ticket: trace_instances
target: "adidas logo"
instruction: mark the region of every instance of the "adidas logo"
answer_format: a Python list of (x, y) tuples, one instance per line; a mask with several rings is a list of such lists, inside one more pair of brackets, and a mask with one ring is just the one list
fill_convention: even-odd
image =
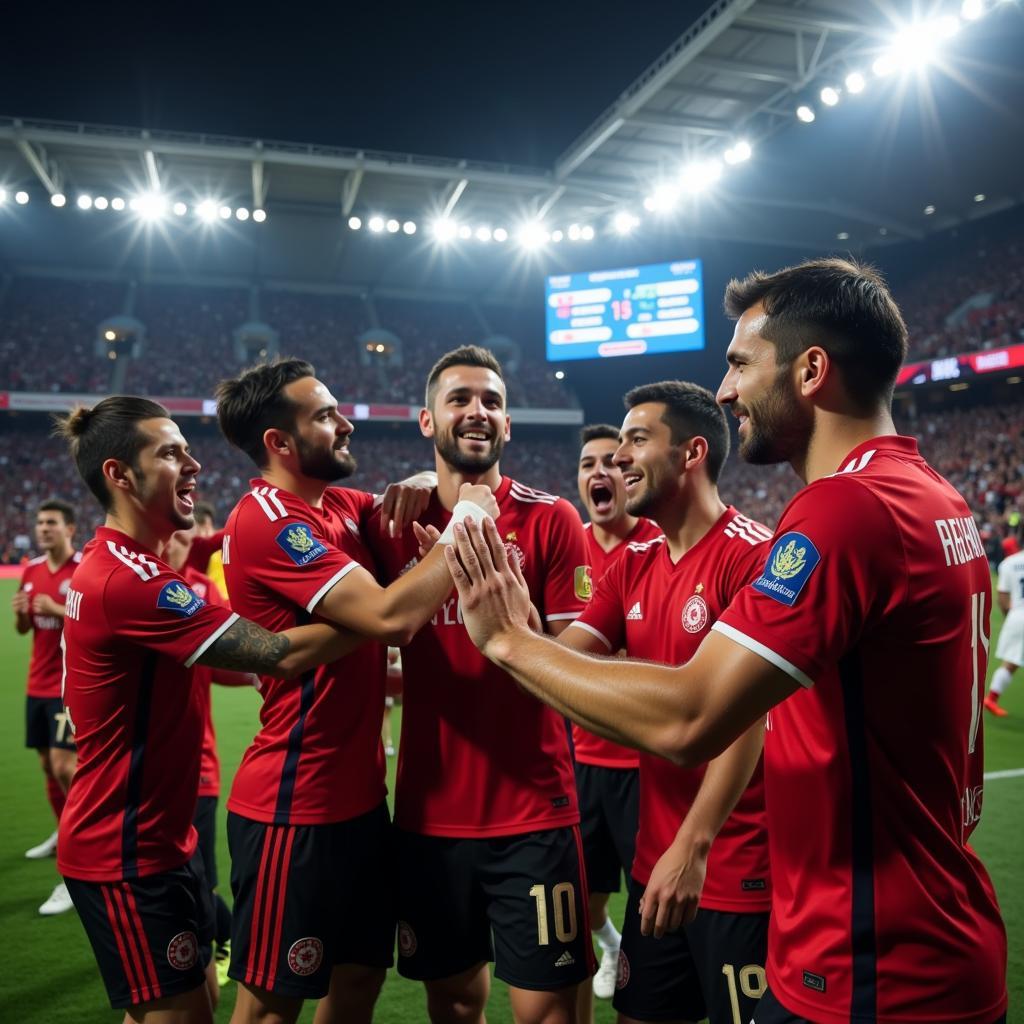
[(575, 960), (569, 951), (565, 951), (555, 962), (555, 967), (564, 966), (569, 966), (574, 964)]
[(626, 620), (643, 620), (643, 615), (640, 602), (638, 600), (632, 607), (626, 615)]

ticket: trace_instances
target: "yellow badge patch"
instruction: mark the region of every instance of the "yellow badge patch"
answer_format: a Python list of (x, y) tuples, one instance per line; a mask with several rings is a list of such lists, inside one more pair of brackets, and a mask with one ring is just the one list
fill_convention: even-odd
[(576, 567), (574, 575), (574, 588), (576, 596), (581, 600), (590, 600), (593, 593), (593, 583), (591, 575), (591, 567), (586, 565)]

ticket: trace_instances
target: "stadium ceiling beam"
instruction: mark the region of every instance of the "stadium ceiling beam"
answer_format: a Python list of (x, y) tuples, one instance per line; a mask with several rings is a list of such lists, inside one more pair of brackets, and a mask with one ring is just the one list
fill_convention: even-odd
[(569, 147), (556, 161), (555, 176), (560, 182), (572, 174), (606, 141), (617, 133), (630, 117), (638, 112), (663, 88), (736, 21), (738, 17), (753, 6), (757, 0), (718, 0), (648, 67), (646, 71), (581, 135)]
[(447, 187), (442, 197), (442, 202), (443, 208), (442, 217), (446, 218), (450, 216), (469, 184), (469, 179), (464, 177), (455, 181), (451, 181)]
[(549, 193), (537, 208), (534, 216), (537, 221), (542, 220), (551, 210), (558, 201), (565, 193), (568, 187), (562, 183)]
[(796, 86), (796, 77), (792, 69), (781, 66), (756, 64), (743, 61), (736, 61), (725, 58), (708, 56), (698, 56), (691, 63), (691, 67), (716, 73), (753, 79), (759, 81), (784, 83), (789, 86)]
[(45, 148), (40, 145), (38, 153), (32, 143), (16, 136), (12, 141), (24, 159), (51, 196), (62, 191), (62, 184), (60, 170), (47, 156)]
[(347, 218), (351, 213), (353, 209), (366, 171), (360, 166), (350, 170), (345, 179), (342, 190), (342, 215)]
[(642, 112), (628, 118), (627, 124), (632, 127), (685, 131), (691, 133), (711, 136), (728, 137), (732, 135), (732, 130), (721, 122), (713, 119), (682, 115), (676, 116), (650, 112)]
[[(154, 193), (160, 193), (162, 190), (158, 163), (155, 155), (151, 148), (143, 148), (142, 155), (143, 168), (146, 175), (150, 190)], [(140, 134), (144, 140), (149, 139), (149, 131), (143, 130)]]
[(838, 17), (832, 13), (804, 8), (795, 9), (768, 3), (759, 3), (738, 18), (738, 24), (759, 28), (774, 29), (787, 32), (820, 32), (824, 31), (862, 35), (870, 31), (868, 26), (846, 18)]
[(707, 100), (718, 100), (746, 104), (757, 101), (760, 97), (756, 94), (744, 93), (723, 89), (718, 89), (697, 84), (681, 83), (676, 82), (662, 89), (662, 94), (669, 97), (673, 97), (673, 104), (680, 101), (684, 96), (692, 96)]

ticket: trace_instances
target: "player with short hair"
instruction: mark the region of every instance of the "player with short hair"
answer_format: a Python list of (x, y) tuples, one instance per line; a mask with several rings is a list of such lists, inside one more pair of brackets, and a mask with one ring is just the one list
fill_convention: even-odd
[[(639, 758), (637, 752), (598, 736), (572, 724), (573, 746), (584, 853), (590, 898), (589, 905), (590, 926), (602, 950), (601, 964), (593, 980), (593, 993), (606, 1000), (614, 994), (621, 936), (607, 912), (608, 893), (619, 892), (623, 870), (628, 877), (634, 858), (639, 802)], [(608, 424), (590, 424), (581, 428), (577, 488), (589, 521), (584, 525), (587, 559), (595, 586), (626, 550), (627, 544), (650, 540), (661, 535), (660, 529), (648, 519), (628, 513), (622, 475), (612, 458), (619, 447), (619, 428)], [(584, 1010), (580, 1015), (589, 1020), (591, 1015)]]
[[(561, 717), (539, 704), (479, 655), (463, 628), (456, 594), (450, 589), (440, 610), (403, 650), (404, 702), (395, 809), (398, 840), (399, 972), (425, 983), (429, 1018), (436, 1022), (482, 1020), (489, 992), (488, 960), (495, 960), (495, 974), (509, 984), (513, 1012), (518, 1022), (574, 1022), (577, 986), (594, 972), (577, 802), (566, 727)], [(498, 460), (511, 432), (501, 368), (491, 351), (467, 345), (441, 356), (429, 373), (419, 429), (434, 443), (438, 485), (420, 522), (446, 531), (463, 518), (457, 499), (467, 483), (490, 486), (497, 500), (502, 541), (521, 566), (546, 629), (557, 634), (580, 613), (590, 586), (580, 518), (569, 502), (502, 476)], [(418, 562), (417, 537), (405, 532), (395, 545), (376, 543), (386, 578), (402, 578)]]
[[(393, 954), (395, 921), (391, 900), (391, 834), (380, 732), (385, 690), (385, 644), (405, 645), (452, 589), (442, 550), (431, 551), (414, 570), (385, 589), (376, 582), (377, 565), (367, 545), (370, 513), (384, 505), (369, 494), (331, 485), (356, 470), (349, 443), (354, 428), (309, 363), (295, 358), (255, 366), (218, 386), (218, 420), (224, 437), (251, 457), (261, 474), (228, 518), (224, 536), (224, 566), (233, 608), (272, 629), (317, 618), (340, 624), (373, 641), (348, 656), (305, 675), (297, 688), (267, 672), (262, 681), (261, 725), (236, 774), (228, 802), (234, 912), (230, 974), (240, 985), (232, 1021), (295, 1020), (306, 998), (322, 998), (316, 1021), (368, 1022)], [(476, 486), (462, 492), (462, 508), (498, 510), (486, 486)], [(393, 500), (396, 517), (415, 514), (415, 490)]]
[(65, 612), (63, 701), (78, 744), (78, 766), (60, 824), (58, 863), (95, 953), (112, 1007), (127, 1009), (133, 1022), (211, 1024), (216, 980), (207, 969), (214, 923), (192, 820), (197, 797), (203, 722), (193, 682), (193, 665), (295, 676), (356, 646), (362, 639), (320, 624), (273, 633), (199, 597), (160, 557), (172, 533), (193, 527), (191, 496), (200, 467), (181, 432), (162, 406), (145, 398), (113, 395), (90, 409), (79, 408), (57, 422), (80, 475), (106, 512), (106, 521), (86, 547), (68, 588)]
[[(32, 633), (32, 647), (27, 682), (26, 711), (26, 746), (37, 750), (46, 781), (48, 798), (58, 824), (76, 765), (75, 744), (61, 700), (62, 661), (60, 644), (63, 625), (65, 595), (81, 555), (73, 547), (76, 520), (74, 507), (63, 499), (51, 498), (41, 503), (36, 512), (35, 529), (37, 548), (44, 552), (26, 565), (12, 602), (17, 633)], [(44, 917), (71, 910), (72, 903), (65, 884), (61, 880), (38, 910)], [(28, 859), (50, 857), (56, 850), (57, 833), (55, 829), (49, 839), (25, 852)]]
[(996, 657), (1001, 663), (993, 675), (988, 693), (984, 702), (985, 709), (997, 717), (1004, 717), (1008, 713), (999, 703), (1001, 695), (1009, 685), (1014, 674), (1024, 662), (1024, 552), (1019, 552), (1001, 560), (997, 572), (997, 597), (1001, 610), (1005, 616), (997, 644)]
[[(467, 628), (487, 655), (536, 695), (582, 724), (687, 766), (710, 760), (766, 713), (765, 778), (773, 893), (767, 991), (754, 1013), (757, 1024), (956, 1021), (960, 1024), (992, 1024), (1006, 1020), (1006, 935), (991, 880), (968, 841), (980, 817), (983, 789), (982, 708), (991, 589), (988, 562), (965, 500), (921, 458), (915, 440), (896, 435), (890, 411), (894, 384), (908, 345), (902, 315), (877, 272), (852, 260), (824, 259), (730, 283), (725, 309), (737, 322), (718, 399), (738, 417), (741, 457), (760, 465), (788, 461), (807, 483), (784, 512), (760, 574), (730, 603), (690, 661), (677, 668), (586, 657), (531, 633), (526, 590), (509, 567), (495, 525), (460, 527), (450, 558)], [(647, 895), (642, 929), (662, 932), (676, 907)]]
[[(771, 893), (761, 752), (763, 731), (758, 723), (704, 769), (678, 767), (647, 753), (639, 754), (640, 812), (614, 1000), (621, 1024), (710, 1020), (711, 1024), (748, 1022), (763, 986)], [(726, 417), (710, 391), (688, 382), (665, 381), (634, 388), (624, 397), (627, 413), (612, 457), (624, 483), (626, 511), (634, 517), (649, 516), (659, 528), (655, 539), (629, 543), (600, 580), (586, 609), (559, 640), (577, 650), (606, 654), (624, 649), (625, 655), (672, 666), (689, 660), (734, 595), (754, 577), (763, 560), (770, 531), (722, 502), (716, 483), (730, 446)], [(679, 924), (690, 917), (684, 928), (658, 940), (640, 933), (640, 908), (649, 895), (674, 901)]]

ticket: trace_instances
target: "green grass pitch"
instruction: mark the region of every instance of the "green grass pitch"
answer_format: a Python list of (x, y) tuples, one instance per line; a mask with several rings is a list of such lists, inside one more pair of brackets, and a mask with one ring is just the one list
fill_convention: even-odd
[[(0, 660), (4, 675), (0, 699), (0, 776), (3, 780), (0, 807), (6, 824), (0, 830), (0, 926), (5, 954), (0, 976), (0, 1019), (25, 1024), (84, 1024), (121, 1021), (122, 1014), (110, 1010), (84, 933), (73, 911), (56, 918), (42, 918), (35, 912), (57, 881), (54, 861), (27, 861), (22, 852), (43, 839), (54, 827), (35, 753), (23, 748), (24, 680), (29, 644), (9, 627), (0, 631)], [(1024, 821), (1024, 781), (1024, 777), (990, 781), (986, 786), (983, 818), (975, 842), (995, 881), (1009, 933), (1009, 969), (1011, 1009), (1019, 1005), (1024, 994), (1024, 867), (1021, 863), (1020, 823)], [(258, 697), (254, 692), (217, 688), (213, 696), (226, 795), (233, 771), (257, 724)], [(988, 770), (1024, 768), (1024, 680), (1017, 680), (1003, 701), (1012, 716), (996, 721), (985, 715), (986, 766)], [(401, 979), (392, 970), (389, 974), (375, 1017), (383, 1024), (426, 1021), (422, 987)], [(487, 1014), (493, 1024), (512, 1022), (505, 991), (500, 982), (495, 984)], [(222, 801), (218, 855), (221, 875), (227, 885), (228, 865)], [(234, 999), (234, 984), (224, 989), (216, 1021), (228, 1022)], [(611, 1022), (615, 1017), (608, 1002), (597, 1001), (597, 1022)], [(15, 583), (0, 580), (0, 605), (7, 608)], [(621, 893), (611, 909), (620, 924), (624, 903)], [(994, 653), (1001, 616), (995, 612), (991, 649)], [(309, 1004), (299, 1020), (312, 1021), (313, 1007)]]

